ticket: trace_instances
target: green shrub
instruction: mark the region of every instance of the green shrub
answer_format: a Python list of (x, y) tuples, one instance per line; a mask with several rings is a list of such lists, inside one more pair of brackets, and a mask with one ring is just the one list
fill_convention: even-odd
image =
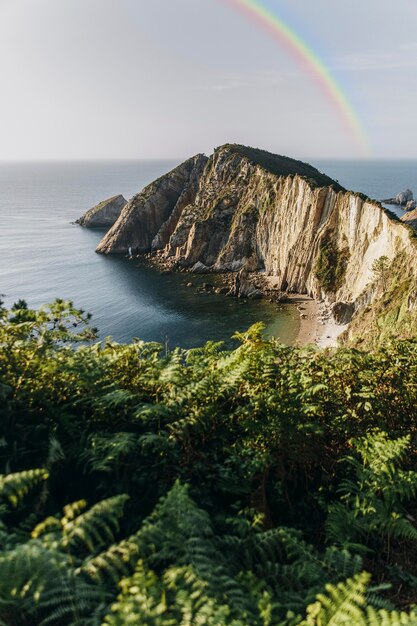
[(349, 254), (347, 249), (339, 250), (331, 234), (327, 234), (322, 240), (319, 254), (317, 258), (314, 270), (315, 275), (320, 285), (324, 291), (330, 292), (334, 292), (342, 285), (346, 270)]
[(59, 301), (37, 312), (21, 302), (10, 311), (0, 307), (0, 622), (12, 626), (126, 625), (140, 623), (163, 626), (170, 624), (255, 625), (415, 624), (415, 614), (406, 612), (417, 602), (417, 435), (417, 341), (390, 341), (371, 353), (346, 347), (330, 351), (285, 346), (264, 339), (261, 324), (235, 336), (239, 344), (233, 351), (211, 341), (199, 349), (166, 351), (163, 345), (136, 341), (129, 345), (89, 343), (88, 317), (70, 304)]

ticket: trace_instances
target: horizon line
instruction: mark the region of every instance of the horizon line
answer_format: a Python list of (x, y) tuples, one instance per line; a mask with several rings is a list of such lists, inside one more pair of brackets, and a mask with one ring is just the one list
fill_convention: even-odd
[[(109, 163), (122, 162), (148, 162), (175, 161), (182, 162), (189, 159), (190, 154), (179, 156), (167, 156), (145, 157), (141, 156), (133, 157), (128, 156), (124, 157), (85, 157), (81, 156), (73, 157), (24, 157), (0, 158), (0, 164), (47, 163), (67, 163), (76, 162), (80, 163), (97, 162)], [(304, 161), (313, 160), (350, 161), (398, 161), (417, 160), (417, 154), (414, 156), (392, 156), (388, 155), (380, 156), (347, 156), (315, 155), (303, 156), (284, 154), (280, 154), (286, 157)], [(194, 154), (208, 154), (202, 151)], [(279, 154), (269, 150), (265, 150), (273, 154)], [(209, 155), (214, 153), (210, 151)]]

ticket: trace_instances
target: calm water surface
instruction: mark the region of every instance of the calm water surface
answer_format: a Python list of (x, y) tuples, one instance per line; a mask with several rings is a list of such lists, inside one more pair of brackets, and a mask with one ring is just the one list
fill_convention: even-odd
[(87, 209), (106, 197), (119, 193), (129, 198), (146, 184), (175, 166), (174, 162), (149, 162), (54, 163), (0, 164), (0, 293), (5, 294), (7, 306), (20, 298), (25, 298), (30, 306), (35, 307), (59, 297), (73, 300), (76, 305), (92, 313), (94, 326), (98, 326), (101, 338), (111, 336), (118, 341), (129, 342), (133, 337), (188, 347), (200, 345), (207, 340), (226, 340), (237, 330), (243, 331), (258, 320), (267, 325), (267, 333), (289, 344), (295, 339), (299, 323), (292, 307), (279, 311), (277, 306), (266, 302), (243, 302), (212, 294), (198, 294), (195, 289), (185, 286), (190, 280), (197, 285), (201, 277), (182, 274), (162, 275), (140, 263), (119, 257), (96, 255), (94, 250), (104, 232), (85, 229), (71, 223)]

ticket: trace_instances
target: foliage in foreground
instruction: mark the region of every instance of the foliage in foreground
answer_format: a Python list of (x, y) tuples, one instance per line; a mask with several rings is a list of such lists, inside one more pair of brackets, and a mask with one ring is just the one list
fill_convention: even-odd
[(417, 589), (416, 456), (417, 342), (394, 342), (371, 354), (347, 348), (329, 352), (288, 347), (264, 340), (259, 325), (237, 337), (238, 347), (231, 352), (212, 342), (199, 349), (166, 353), (159, 344), (85, 344), (95, 334), (88, 329), (88, 318), (68, 303), (58, 301), (42, 311), (30, 311), (22, 301), (10, 311), (0, 310), (0, 624), (11, 626), (45, 625), (126, 626), (133, 624), (239, 626), (312, 626), (417, 624)]

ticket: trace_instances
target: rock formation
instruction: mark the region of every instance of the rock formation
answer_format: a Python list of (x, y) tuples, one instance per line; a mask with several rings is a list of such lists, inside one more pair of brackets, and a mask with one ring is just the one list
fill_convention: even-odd
[(100, 228), (109, 227), (113, 225), (119, 217), (122, 210), (127, 205), (127, 200), (121, 195), (117, 195), (101, 202), (84, 213), (84, 215), (77, 220), (76, 223), (88, 228)]
[(402, 253), (414, 259), (416, 255), (408, 230), (385, 211), (381, 204), (362, 195), (344, 190), (339, 184), (305, 163), (237, 145), (226, 145), (217, 149), (210, 158), (200, 155), (193, 157), (147, 187), (127, 204), (117, 221), (99, 244), (97, 253), (125, 253), (130, 246), (134, 251), (154, 253), (164, 264), (199, 272), (240, 272), (236, 289), (242, 293), (250, 289), (247, 277), (248, 272), (261, 271), (274, 277), (278, 290), (306, 293), (330, 306), (339, 303), (333, 310), (340, 322), (345, 322), (366, 308), (381, 293), (375, 286), (374, 262), (384, 255), (391, 264)]
[[(414, 202), (413, 197), (413, 193), (410, 189), (406, 189), (398, 194), (393, 198), (382, 200), (383, 203), (388, 204), (397, 205), (405, 207)], [(409, 208), (416, 208), (413, 206)]]
[(334, 303), (331, 308), (331, 310), (333, 317), (338, 324), (348, 324), (351, 320), (355, 311), (355, 303), (347, 303), (339, 301)]
[(130, 247), (135, 253), (140, 253), (161, 248), (169, 241), (185, 208), (194, 202), (198, 187), (199, 181), (208, 159), (201, 154), (189, 159), (167, 174), (161, 177), (146, 187), (129, 201), (120, 215), (117, 221), (99, 244), (96, 252), (107, 253), (125, 253)]
[(415, 229), (417, 228), (417, 209), (413, 209), (415, 210), (410, 210), (405, 213), (401, 217), (401, 221)]

